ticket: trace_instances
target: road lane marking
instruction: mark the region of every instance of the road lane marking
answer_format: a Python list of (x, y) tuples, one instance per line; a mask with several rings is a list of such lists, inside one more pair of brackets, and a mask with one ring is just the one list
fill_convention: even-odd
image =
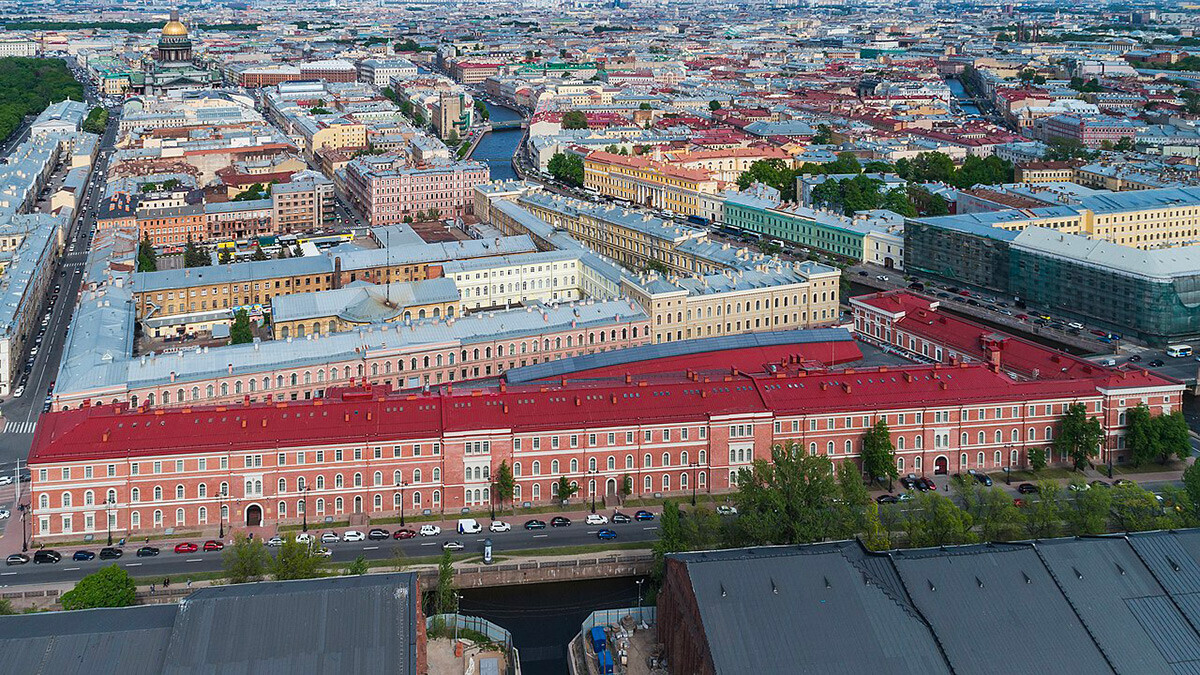
[(188, 559), (185, 561), (189, 563), (196, 562), (201, 562), (204, 560), (200, 558), (195, 558), (197, 559)]
[(8, 576), (15, 575), (18, 573), (16, 572), (2, 572), (4, 573), (0, 573), (0, 576)]
[(135, 562), (133, 563), (127, 563), (127, 567), (141, 566), (143, 564), (139, 562)]
[(430, 546), (437, 545), (437, 542), (424, 542), (419, 545), (426, 546)]
[(533, 535), (534, 538), (543, 538), (548, 537), (548, 534), (536, 534), (538, 535)]
[(655, 526), (651, 527), (644, 527), (643, 530), (655, 530), (658, 528)]
[(380, 546), (366, 546), (362, 548), (364, 549), (362, 550), (378, 550)]
[(70, 568), (63, 568), (63, 571), (77, 571), (81, 568), (77, 567), (74, 567)]

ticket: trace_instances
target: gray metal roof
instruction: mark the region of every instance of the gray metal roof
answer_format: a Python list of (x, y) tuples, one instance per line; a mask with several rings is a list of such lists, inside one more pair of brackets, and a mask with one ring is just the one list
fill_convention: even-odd
[(845, 542), (804, 547), (771, 547), (678, 555), (685, 561), (706, 637), (717, 673), (922, 673), (950, 673), (931, 633), (921, 620), (848, 562), (840, 548), (858, 545)]
[(153, 674), (191, 675), (217, 673), (255, 675), (386, 673), (409, 675), (416, 674), (419, 594), (414, 574), (376, 574), (330, 577), (311, 580), (217, 586), (198, 590), (181, 603), (0, 617), (0, 673), (36, 672), (60, 675)]
[(846, 330), (837, 328), (814, 329), (742, 334), (645, 345), (616, 350), (569, 357), (511, 369), (504, 374), (508, 382), (517, 383), (555, 378), (577, 372), (665, 358), (730, 350), (791, 344), (807, 344), (820, 342), (849, 341), (853, 339)]

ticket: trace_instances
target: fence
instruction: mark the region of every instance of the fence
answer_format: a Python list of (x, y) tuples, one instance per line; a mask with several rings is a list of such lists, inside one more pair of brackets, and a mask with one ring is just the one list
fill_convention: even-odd
[(586, 637), (594, 627), (599, 626), (603, 627), (618, 624), (627, 616), (631, 616), (639, 624), (643, 622), (649, 625), (654, 625), (656, 620), (656, 606), (633, 607), (598, 610), (591, 613), (581, 625), (581, 634)]
[(427, 630), (439, 622), (448, 629), (452, 630), (456, 627), (461, 630), (470, 630), (482, 634), (489, 640), (504, 645), (505, 651), (512, 650), (512, 636), (507, 630), (482, 618), (459, 614), (440, 614), (426, 617)]
[[(501, 563), (490, 565), (464, 566), (457, 566), (453, 569), (456, 575), (473, 574), (490, 574), (515, 571), (524, 571), (561, 568), (582, 568), (600, 565), (625, 564), (635, 565), (640, 564), (649, 564), (653, 562), (653, 554), (631, 554), (625, 555), (615, 554), (609, 556), (590, 558), (576, 558), (572, 559), (543, 561), (533, 560), (517, 563)], [(438, 575), (438, 569), (426, 569), (419, 572), (424, 578), (436, 579)]]

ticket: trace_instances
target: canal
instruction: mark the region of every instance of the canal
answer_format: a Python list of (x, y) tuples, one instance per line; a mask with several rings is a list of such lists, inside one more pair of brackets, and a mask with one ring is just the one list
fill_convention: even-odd
[(964, 114), (973, 115), (980, 115), (981, 111), (972, 101), (972, 100), (967, 94), (963, 85), (959, 79), (955, 78), (946, 79), (946, 84), (950, 89), (960, 108)]
[(508, 630), (513, 636), (514, 644), (520, 652), (523, 675), (561, 675), (567, 672), (567, 643), (579, 632), (581, 623), (594, 610), (637, 606), (638, 586), (634, 577), (625, 577), (580, 581), (522, 585), (462, 590), (461, 613), (484, 618)]
[[(511, 159), (518, 149), (518, 144), (523, 135), (523, 129), (505, 129), (488, 133), (480, 141), (471, 156), (474, 160), (487, 163), (489, 167), (491, 180), (516, 180), (517, 176), (511, 167)], [(491, 121), (504, 121), (521, 119), (521, 115), (516, 111), (502, 106), (486, 103)]]

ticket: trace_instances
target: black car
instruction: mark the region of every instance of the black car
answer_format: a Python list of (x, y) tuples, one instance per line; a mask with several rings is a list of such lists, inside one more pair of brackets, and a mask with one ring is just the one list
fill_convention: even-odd
[(653, 513), (645, 510), (640, 510), (635, 513), (634, 519), (638, 521), (652, 521), (655, 517)]
[(627, 515), (619, 512), (615, 512), (611, 518), (611, 522), (615, 524), (625, 524), (630, 522), (633, 520)]
[(16, 553), (9, 555), (6, 559), (6, 565), (10, 566), (17, 565), (22, 565), (28, 563), (30, 559), (29, 556), (21, 553)]
[(1160, 359), (1154, 359), (1149, 362), (1147, 366), (1155, 368), (1157, 367), (1161, 367), (1164, 365), (1164, 361)]
[(524, 527), (527, 530), (544, 529), (548, 526), (545, 521), (537, 520), (538, 519), (533, 519), (525, 522)]
[(381, 528), (373, 528), (367, 533), (367, 538), (372, 541), (385, 540), (391, 536), (389, 531)]
[(107, 560), (118, 559), (122, 557), (123, 553), (122, 549), (114, 547), (106, 547), (101, 549), (99, 556), (101, 560)]
[(864, 271), (859, 271), (858, 274), (860, 276), (869, 276), (868, 272)]
[(94, 552), (87, 550), (79, 550), (74, 553), (72, 557), (73, 561), (88, 561), (92, 560), (97, 556)]
[(149, 546), (144, 546), (137, 549), (136, 554), (137, 557), (151, 557), (158, 556), (160, 552), (160, 548)]
[(44, 549), (36, 551), (33, 557), (33, 562), (36, 564), (54, 564), (60, 562), (62, 556), (57, 551)]
[(884, 494), (876, 498), (876, 502), (879, 504), (894, 504), (898, 502), (898, 498), (894, 495), (890, 494)]
[(921, 492), (925, 492), (935, 488), (931, 487), (930, 482), (925, 477), (921, 477), (913, 481), (913, 485), (917, 490)]
[(900, 483), (902, 487), (909, 490), (913, 489), (916, 485), (917, 477), (913, 474), (908, 474), (900, 478)]
[(1142, 356), (1139, 354), (1134, 354), (1128, 358), (1129, 363), (1130, 362), (1139, 362), (1142, 360)]
[(1038, 486), (1032, 483), (1021, 483), (1017, 488), (1018, 493), (1023, 494), (1035, 494), (1041, 492)]
[(557, 516), (550, 519), (550, 527), (566, 527), (571, 525), (571, 519), (561, 516)]
[(974, 476), (976, 480), (983, 485), (989, 487), (993, 485), (992, 479), (985, 473), (975, 473)]

